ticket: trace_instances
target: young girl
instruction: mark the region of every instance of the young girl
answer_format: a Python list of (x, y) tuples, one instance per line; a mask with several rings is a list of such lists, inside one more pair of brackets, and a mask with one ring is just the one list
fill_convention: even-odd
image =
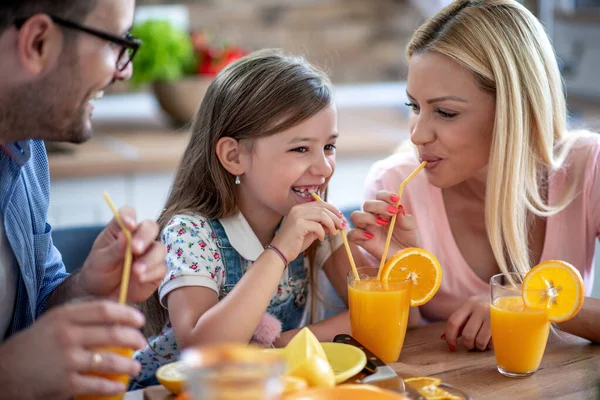
[[(309, 191), (324, 193), (335, 168), (335, 146), (338, 135), (336, 111), (328, 78), (301, 58), (288, 56), (273, 50), (263, 50), (252, 54), (230, 65), (217, 76), (208, 89), (192, 127), (192, 135), (159, 222), (162, 231), (160, 238), (167, 247), (168, 272), (154, 300), (145, 305), (149, 345), (135, 356), (144, 368), (135, 381), (141, 385), (153, 384), (155, 369), (178, 358), (180, 348), (222, 342), (249, 342), (266, 312), (280, 321), (283, 333), (270, 345), (284, 346), (300, 328), (312, 322), (316, 290), (310, 290), (319, 271), (324, 270), (337, 293), (347, 303), (346, 279), (349, 263), (337, 231), (346, 227), (342, 214), (330, 204), (314, 201)], [(310, 327), (320, 340), (331, 340), (336, 333), (349, 332), (349, 315), (345, 312)]]

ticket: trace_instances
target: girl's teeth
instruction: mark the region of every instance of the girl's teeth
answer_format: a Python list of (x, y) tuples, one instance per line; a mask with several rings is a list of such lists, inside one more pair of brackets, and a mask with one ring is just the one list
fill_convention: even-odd
[(302, 197), (308, 198), (312, 198), (312, 196), (309, 190), (305, 189), (293, 189), (293, 191)]

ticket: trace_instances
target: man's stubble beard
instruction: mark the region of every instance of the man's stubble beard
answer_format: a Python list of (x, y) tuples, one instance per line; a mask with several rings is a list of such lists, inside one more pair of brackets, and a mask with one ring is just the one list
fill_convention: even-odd
[(4, 99), (0, 99), (0, 135), (16, 140), (39, 139), (50, 141), (78, 143), (84, 142), (92, 136), (92, 132), (87, 122), (89, 115), (88, 102), (81, 103), (84, 98), (81, 89), (81, 82), (78, 63), (74, 54), (67, 50), (61, 54), (59, 63), (53, 71), (46, 76), (36, 81), (11, 89)]

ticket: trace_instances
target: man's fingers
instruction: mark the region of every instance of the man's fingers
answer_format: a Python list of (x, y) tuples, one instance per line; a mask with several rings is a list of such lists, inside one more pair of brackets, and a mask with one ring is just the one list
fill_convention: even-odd
[(166, 274), (166, 267), (165, 262), (166, 252), (166, 248), (162, 243), (154, 242), (147, 250), (145, 254), (135, 259), (133, 263), (133, 272), (139, 281), (142, 283), (154, 281), (158, 278), (162, 279)]
[(143, 348), (147, 343), (139, 329), (117, 325), (110, 326), (86, 326), (71, 328), (73, 332), (70, 340), (74, 342), (73, 345), (77, 345), (86, 348), (111, 347), (138, 349)]
[(132, 250), (134, 255), (140, 255), (144, 254), (151, 245), (156, 242), (157, 237), (159, 232), (159, 227), (155, 222), (148, 220), (144, 220), (137, 226), (133, 232), (132, 239)]
[(55, 311), (63, 313), (70, 322), (77, 324), (101, 325), (108, 324), (118, 324), (135, 327), (140, 327), (144, 325), (144, 315), (134, 308), (111, 301), (107, 300), (91, 300), (93, 301), (72, 302)]
[(96, 351), (88, 351), (86, 355), (87, 368), (84, 372), (100, 373), (105, 374), (118, 374), (130, 376), (136, 376), (139, 372), (141, 368), (140, 363), (128, 357), (112, 352), (99, 349)]
[(72, 392), (77, 394), (86, 395), (94, 395), (113, 396), (127, 391), (127, 388), (125, 384), (121, 382), (107, 379), (92, 375), (74, 374), (71, 379)]

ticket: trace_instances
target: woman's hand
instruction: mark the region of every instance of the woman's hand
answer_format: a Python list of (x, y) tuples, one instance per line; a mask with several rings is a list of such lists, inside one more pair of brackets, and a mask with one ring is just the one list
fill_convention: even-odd
[(448, 319), (445, 330), (441, 337), (448, 343), (449, 350), (454, 351), (457, 344), (457, 338), (462, 337), (463, 344), (468, 350), (476, 349), (482, 351), (492, 348), (490, 317), (490, 303), (489, 294), (470, 297), (465, 304), (453, 313)]
[(411, 247), (421, 247), (421, 237), (417, 225), (415, 217), (411, 215), (406, 215), (404, 208), (400, 205), (397, 209), (396, 204), (398, 200), (398, 196), (391, 192), (383, 190), (377, 193), (375, 200), (369, 200), (364, 203), (363, 207), (363, 211), (356, 211), (352, 213), (351, 219), (355, 227), (348, 235), (348, 239), (363, 248), (377, 259), (381, 259), (388, 231), (388, 226), (393, 215), (397, 215), (396, 221), (390, 245), (389, 256), (404, 248)]

